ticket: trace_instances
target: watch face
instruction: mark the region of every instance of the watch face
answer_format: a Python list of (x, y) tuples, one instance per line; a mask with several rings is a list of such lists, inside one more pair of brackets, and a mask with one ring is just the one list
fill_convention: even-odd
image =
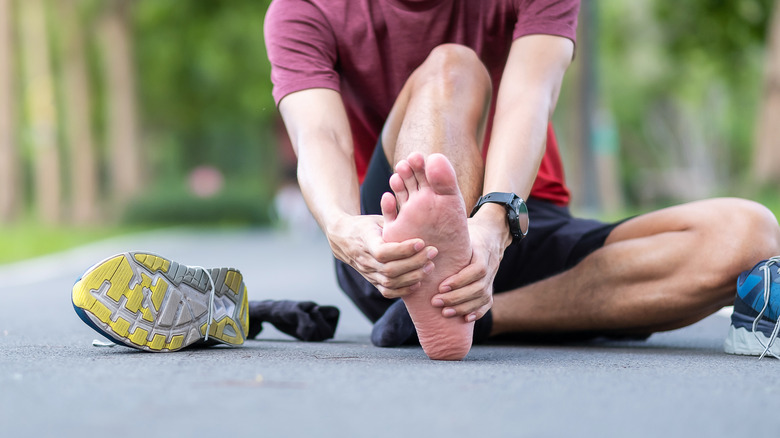
[(529, 217), (527, 205), (518, 197), (519, 203), (518, 214), (518, 218), (520, 225), (520, 229), (523, 236), (524, 236), (528, 233), (529, 225)]
[(515, 195), (509, 205), (512, 211), (516, 214), (516, 218), (520, 233), (523, 237), (527, 234), (529, 226), (529, 218), (527, 206), (523, 200)]

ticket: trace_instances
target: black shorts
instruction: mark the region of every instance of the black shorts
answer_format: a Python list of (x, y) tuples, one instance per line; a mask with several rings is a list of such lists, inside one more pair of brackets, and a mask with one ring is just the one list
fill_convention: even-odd
[[(559, 206), (543, 200), (531, 198), (527, 201), (530, 225), (527, 237), (520, 241), (512, 244), (507, 248), (494, 281), (494, 295), (536, 282), (570, 269), (590, 253), (601, 247), (611, 231), (618, 223), (610, 224), (597, 221), (572, 217), (567, 207)], [(336, 269), (339, 285), (362, 312), (373, 322), (379, 319), (394, 300), (384, 298), (376, 288), (349, 265), (336, 259)], [(371, 159), (366, 176), (360, 192), (362, 214), (381, 214), (380, 199), (385, 192), (390, 192), (389, 179), (393, 171), (385, 156), (380, 141)]]

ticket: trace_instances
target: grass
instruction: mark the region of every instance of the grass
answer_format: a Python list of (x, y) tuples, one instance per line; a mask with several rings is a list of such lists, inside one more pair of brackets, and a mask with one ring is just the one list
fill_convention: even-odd
[(33, 223), (17, 223), (19, 224), (0, 225), (0, 264), (13, 262), (44, 255), (72, 248), (111, 237), (147, 230), (149, 228), (133, 227), (101, 226), (80, 227), (72, 226), (49, 226)]

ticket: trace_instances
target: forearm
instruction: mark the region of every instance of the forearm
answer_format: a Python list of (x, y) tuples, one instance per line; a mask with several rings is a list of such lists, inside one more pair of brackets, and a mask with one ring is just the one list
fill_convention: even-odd
[[(312, 89), (292, 94), (284, 98), (280, 104), (280, 110), (294, 150), (298, 158), (297, 176), (302, 193), (311, 212), (333, 246), (333, 238), (339, 225), (346, 218), (360, 215), (359, 187), (354, 161), (354, 151), (347, 117), (339, 96), (335, 91), (324, 89)], [(342, 254), (336, 253), (341, 258)]]
[(500, 86), (487, 158), (484, 192), (499, 191), (511, 191), (526, 199), (529, 194), (545, 151), (547, 127), (559, 95), (564, 74), (570, 63), (573, 51), (572, 41), (558, 37), (542, 35), (534, 35), (515, 40)]
[(309, 89), (288, 95), (280, 103), (279, 107), (294, 149), (298, 157), (298, 180), (307, 205), (326, 235), (334, 256), (350, 265), (379, 289), (381, 293), (389, 298), (401, 296), (411, 291), (411, 287), (419, 283), (425, 274), (424, 268), (436, 254), (435, 248), (425, 247), (422, 239), (412, 239), (402, 242), (385, 242), (382, 237), (383, 215), (360, 215), (359, 186), (354, 158), (354, 149), (345, 109), (338, 92), (328, 89)]
[(527, 200), (542, 158), (544, 154), (549, 111), (551, 103), (542, 90), (529, 90), (526, 94), (512, 104), (498, 106), (494, 122), (494, 127), (486, 160), (485, 177), (482, 194), (493, 192), (512, 192)]
[(300, 187), (309, 208), (322, 229), (327, 234), (335, 227), (338, 222), (346, 216), (352, 216), (360, 214), (359, 187), (352, 151), (340, 146), (336, 140), (313, 135), (311, 139), (302, 141), (299, 145), (298, 164), (297, 174)]
[[(494, 192), (512, 192), (525, 199), (529, 196), (545, 150), (547, 127), (557, 101), (564, 73), (568, 66), (573, 52), (572, 42), (564, 38), (542, 35), (521, 38), (514, 42), (500, 86), (486, 163), (483, 194)], [(491, 221), (502, 233), (507, 229), (504, 212), (496, 205), (480, 214), (479, 220)]]

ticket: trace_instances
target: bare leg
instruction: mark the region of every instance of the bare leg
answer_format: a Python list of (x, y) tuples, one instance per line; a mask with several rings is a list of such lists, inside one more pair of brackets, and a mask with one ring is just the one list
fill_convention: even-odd
[[(449, 360), (459, 360), (466, 356), (471, 346), (474, 322), (466, 323), (463, 318), (443, 318), (440, 309), (431, 306), (431, 297), (436, 294), (441, 281), (466, 266), (471, 259), (471, 249), (467, 226), (465, 205), (459, 190), (454, 170), (446, 157), (440, 154), (434, 154), (425, 159), (420, 153), (412, 153), (408, 159), (400, 162), (397, 167), (397, 172), (391, 179), (391, 184), (396, 196), (387, 194), (381, 199), (385, 223), (382, 237), (387, 241), (401, 241), (411, 238), (418, 237), (439, 250), (435, 270), (423, 281), (419, 290), (403, 298), (416, 328), (420, 343), (430, 359)], [(400, 209), (396, 215), (396, 206)]]
[(737, 275), (764, 258), (780, 253), (780, 227), (771, 212), (756, 203), (737, 199), (716, 199), (691, 203), (654, 212), (629, 220), (614, 229), (601, 249), (597, 250), (569, 271), (531, 285), (494, 296), (492, 334), (515, 332), (558, 332), (599, 331), (620, 334), (648, 333), (679, 328), (693, 323), (733, 302)]
[(470, 208), (481, 194), (484, 170), (481, 149), (492, 90), (489, 74), (475, 53), (466, 47), (453, 45), (443, 45), (434, 49), (428, 58), (412, 75), (403, 88), (390, 113), (382, 132), (382, 142), (388, 162), (393, 166), (414, 152), (419, 152), (426, 156), (433, 153), (440, 153), (446, 156), (455, 170), (458, 186), (466, 204)]
[[(400, 174), (391, 180), (391, 186), (397, 194), (401, 212), (395, 224), (386, 231), (385, 239), (395, 239), (404, 236), (424, 237), (426, 244), (436, 246), (439, 250), (433, 275), (440, 280), (456, 272), (450, 268), (458, 265), (464, 254), (470, 254), (465, 205), (472, 206), (481, 192), (484, 166), (480, 152), (492, 91), (489, 74), (473, 50), (455, 45), (443, 45), (434, 49), (425, 61), (411, 76), (402, 89), (389, 115), (382, 133), (382, 141), (388, 162), (396, 164)], [(426, 308), (414, 320), (420, 339), (431, 338), (431, 329), (422, 329), (426, 334), (420, 333), (420, 327), (433, 327), (441, 322), (441, 310), (430, 306), (430, 298), (439, 287), (435, 281), (427, 281), (414, 294), (421, 302), (419, 306), (410, 303), (410, 308)], [(433, 358), (462, 358), (468, 351), (471, 341), (471, 333), (455, 336), (453, 331), (442, 326), (442, 336), (460, 338), (465, 347), (455, 348), (451, 338), (445, 342), (425, 341), (422, 345), (437, 345), (438, 352), (427, 348), (426, 352)], [(394, 215), (396, 205), (393, 196), (383, 199), (383, 210)], [(440, 207), (423, 213), (424, 199), (433, 199)], [(375, 330), (393, 326), (384, 319), (374, 329), (378, 340), (385, 334)], [(423, 157), (436, 153), (447, 157), (431, 156), (430, 166), (424, 163)], [(441, 223), (453, 224), (452, 229), (432, 226)], [(419, 161), (414, 158), (404, 161), (414, 152), (420, 152)], [(457, 247), (451, 245), (452, 240), (463, 242)], [(428, 317), (423, 314), (438, 322), (427, 325)], [(388, 313), (389, 317), (396, 318), (396, 313)], [(445, 169), (446, 176), (439, 175)], [(444, 252), (440, 246), (449, 248)]]

